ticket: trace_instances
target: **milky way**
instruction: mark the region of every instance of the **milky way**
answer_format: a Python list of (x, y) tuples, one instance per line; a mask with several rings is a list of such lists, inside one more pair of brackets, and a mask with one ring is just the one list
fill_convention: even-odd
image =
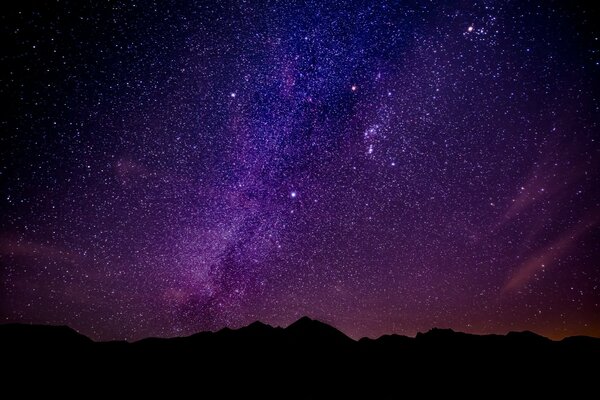
[(332, 324), (353, 337), (398, 333), (410, 335), (437, 326), (478, 333), (529, 329), (553, 337), (579, 334), (600, 335), (600, 184), (598, 163), (600, 43), (598, 14), (579, 6), (550, 1), (342, 2), (305, 1), (123, 2), (53, 1), (38, 5), (2, 6), (2, 77), (0, 237), (0, 317), (2, 321), (66, 324), (96, 339), (137, 339), (147, 336), (171, 336), (244, 325), (256, 320), (283, 327), (304, 314)]

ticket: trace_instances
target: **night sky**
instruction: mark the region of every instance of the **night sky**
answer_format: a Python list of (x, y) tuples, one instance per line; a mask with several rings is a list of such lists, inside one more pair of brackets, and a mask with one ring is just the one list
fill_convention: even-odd
[(0, 321), (66, 324), (95, 339), (138, 339), (148, 336), (172, 336), (245, 325), (256, 320), (284, 327), (305, 314), (331, 324), (355, 338), (392, 333), (411, 335), (437, 326), (475, 333), (497, 333), (528, 329), (553, 338), (582, 334), (600, 336), (600, 20), (594, 10), (560, 1), (416, 1), (328, 2), (316, 1), (20, 1), (2, 5), (0, 184)]

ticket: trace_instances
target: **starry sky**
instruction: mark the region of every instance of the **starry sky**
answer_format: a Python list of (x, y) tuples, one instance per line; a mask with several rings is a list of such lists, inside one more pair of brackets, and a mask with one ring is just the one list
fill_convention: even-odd
[(600, 38), (598, 13), (579, 2), (541, 1), (66, 1), (52, 0), (1, 5), (2, 52), (0, 166), (0, 321), (66, 324), (95, 339), (138, 339), (148, 336), (174, 336), (245, 325), (256, 320), (284, 327), (305, 314), (331, 324), (355, 338), (393, 333), (412, 335), (436, 326), (476, 333), (497, 333), (529, 329), (553, 338), (582, 334), (600, 336), (600, 235), (599, 108)]

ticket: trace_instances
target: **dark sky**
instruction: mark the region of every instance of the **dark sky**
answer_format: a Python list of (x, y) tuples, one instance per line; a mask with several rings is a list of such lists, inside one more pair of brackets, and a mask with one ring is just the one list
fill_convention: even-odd
[(478, 333), (529, 329), (554, 338), (579, 334), (600, 336), (600, 227), (599, 124), (600, 22), (593, 10), (564, 1), (511, 1), (296, 1), (23, 1), (1, 6), (2, 50), (0, 172), (0, 315), (1, 321), (66, 324), (96, 339), (137, 339), (147, 336), (170, 336), (248, 324), (255, 320), (285, 326), (304, 314), (325, 321), (356, 338), (394, 332), (409, 335), (437, 326)]

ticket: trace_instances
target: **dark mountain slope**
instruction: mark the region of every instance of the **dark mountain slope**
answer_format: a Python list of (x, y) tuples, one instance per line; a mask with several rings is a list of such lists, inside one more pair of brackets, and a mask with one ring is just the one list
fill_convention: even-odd
[(576, 337), (553, 341), (530, 332), (478, 336), (441, 329), (433, 329), (414, 338), (396, 335), (386, 335), (376, 339), (353, 340), (329, 325), (304, 317), (285, 328), (273, 327), (257, 322), (236, 330), (224, 329), (217, 332), (203, 332), (187, 337), (166, 339), (150, 338), (135, 342), (94, 342), (66, 327), (30, 325), (0, 325), (0, 349), (7, 383), (22, 380), (34, 382), (50, 379), (53, 385), (70, 385), (75, 381), (94, 387), (122, 387), (151, 390), (155, 388), (196, 388), (202, 393), (211, 393), (224, 398), (244, 395), (277, 398), (395, 398), (410, 390), (420, 390), (425, 393), (462, 390), (480, 385), (500, 388), (509, 383), (536, 390), (540, 384), (572, 389), (592, 387), (599, 376), (600, 338)]

